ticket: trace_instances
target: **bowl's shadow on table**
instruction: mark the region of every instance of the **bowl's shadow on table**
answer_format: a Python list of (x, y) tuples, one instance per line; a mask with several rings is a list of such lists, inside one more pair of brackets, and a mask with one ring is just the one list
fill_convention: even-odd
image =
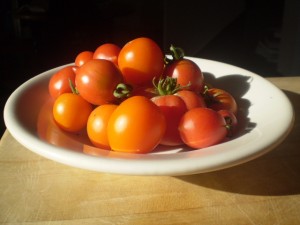
[[(298, 115), (300, 114), (300, 95), (289, 91), (284, 91), (284, 92), (290, 100), (294, 108), (295, 120), (294, 126), (285, 140), (278, 146), (274, 150), (263, 156), (246, 163), (219, 171), (185, 176), (178, 176), (177, 178), (184, 181), (205, 187), (227, 192), (250, 195), (274, 196), (287, 195), (293, 195), (300, 194), (300, 184), (299, 180), (300, 176), (300, 164), (298, 160), (300, 152), (299, 149), (299, 141), (300, 127)], [(273, 112), (277, 114), (281, 112)]]

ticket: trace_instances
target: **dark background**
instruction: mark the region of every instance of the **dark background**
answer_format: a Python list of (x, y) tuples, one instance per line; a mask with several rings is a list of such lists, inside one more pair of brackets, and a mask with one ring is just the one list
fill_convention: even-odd
[[(142, 36), (147, 36), (154, 39), (165, 52), (171, 43), (187, 49), (186, 55), (216, 60), (236, 65), (252, 71), (263, 76), (282, 76), (278, 69), (278, 56), (285, 2), (281, 0), (266, 1), (254, 0), (210, 1), (166, 1), (157, 0), (149, 1), (86, 0), (82, 1), (60, 0), (2, 0), (0, 4), (1, 27), (0, 34), (1, 112), (3, 112), (5, 102), (11, 93), (22, 83), (32, 77), (44, 71), (73, 61), (80, 51), (89, 50), (94, 51), (101, 43), (112, 42), (121, 46), (131, 39)], [(1, 119), (1, 136), (5, 128), (2, 118)]]

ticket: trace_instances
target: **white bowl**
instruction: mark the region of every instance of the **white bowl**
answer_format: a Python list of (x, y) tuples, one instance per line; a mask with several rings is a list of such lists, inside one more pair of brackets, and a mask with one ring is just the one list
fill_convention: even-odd
[(206, 148), (193, 150), (185, 147), (173, 148), (165, 148), (159, 147), (155, 152), (148, 154), (136, 154), (120, 153), (100, 149), (98, 157), (83, 153), (83, 149), (94, 149), (90, 145), (84, 134), (76, 135), (67, 134), (56, 127), (51, 115), (52, 101), (48, 93), (48, 82), (51, 76), (62, 67), (58, 67), (37, 75), (23, 84), (12, 93), (6, 103), (4, 111), (4, 118), (7, 128), (14, 138), (27, 148), (32, 151), (49, 159), (71, 166), (99, 172), (135, 175), (182, 175), (209, 172), (222, 169), (246, 162), (267, 153), (283, 141), (291, 129), (294, 119), (293, 109), (289, 100), (283, 92), (262, 77), (251, 72), (231, 65), (209, 60), (187, 57), (197, 63), (205, 75), (206, 81), (217, 87), (227, 90), (235, 97), (239, 106), (238, 118), (240, 123), (240, 129), (238, 135), (232, 139), (220, 144)]

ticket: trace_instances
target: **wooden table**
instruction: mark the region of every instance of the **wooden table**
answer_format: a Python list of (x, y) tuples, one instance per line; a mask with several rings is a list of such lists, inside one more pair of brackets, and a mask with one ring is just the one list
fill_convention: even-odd
[(295, 125), (291, 133), (283, 143), (271, 152), (257, 159), (242, 165), (216, 172), (194, 175), (173, 177), (167, 176), (128, 176), (91, 172), (66, 166), (41, 157), (26, 149), (13, 139), (7, 130), (1, 139), (0, 152), (0, 224), (27, 225), (44, 224), (64, 225), (101, 224), (210, 224), (219, 225), (226, 224), (243, 225), (247, 224), (278, 225), (300, 225), (300, 158), (299, 143), (300, 125), (298, 116), (300, 112), (300, 77), (285, 77), (283, 78), (267, 78), (273, 83), (283, 90), (290, 99), (294, 106), (296, 118)]

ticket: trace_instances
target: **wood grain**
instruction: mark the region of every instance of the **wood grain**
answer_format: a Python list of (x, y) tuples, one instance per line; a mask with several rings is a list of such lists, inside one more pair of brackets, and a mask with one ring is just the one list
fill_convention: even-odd
[(167, 176), (126, 176), (92, 172), (66, 166), (41, 157), (33, 153), (22, 146), (6, 131), (1, 139), (0, 148), (0, 224), (18, 225), (23, 224), (30, 225), (43, 224), (65, 225), (94, 224), (212, 224), (218, 225), (227, 224), (237, 224), (241, 225), (256, 224), (271, 225), (278, 224), (300, 225), (300, 160), (299, 141), (300, 125), (298, 117), (300, 110), (300, 77), (286, 77), (284, 78), (268, 78), (274, 84), (283, 89), (293, 104), (296, 117), (295, 126), (285, 141), (271, 152), (250, 162), (221, 171), (194, 175), (173, 177)]

